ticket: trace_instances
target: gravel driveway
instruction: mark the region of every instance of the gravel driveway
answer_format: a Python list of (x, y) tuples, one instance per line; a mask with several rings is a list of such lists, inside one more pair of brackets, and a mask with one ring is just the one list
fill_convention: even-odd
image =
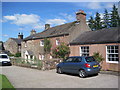
[(98, 76), (94, 76), (85, 78), (79, 78), (79, 76), (73, 75), (61, 74), (57, 74), (55, 70), (44, 71), (33, 69), (21, 67), (15, 66), (3, 66), (5, 67), (0, 67), (1, 70), (2, 68), (2, 73), (6, 75), (15, 88), (118, 88), (118, 76), (105, 74), (99, 74)]

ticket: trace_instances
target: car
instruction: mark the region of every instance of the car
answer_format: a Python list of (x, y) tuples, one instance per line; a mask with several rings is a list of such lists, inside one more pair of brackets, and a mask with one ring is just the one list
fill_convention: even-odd
[(72, 57), (68, 57), (65, 61), (64, 59), (63, 62), (62, 62), (58, 64), (57, 63), (56, 69), (57, 73), (61, 74), (62, 73), (66, 73), (77, 74), (82, 78), (84, 78), (88, 76), (89, 75), (91, 75), (96, 74), (96, 76), (99, 72), (101, 68), (100, 64), (95, 60), (93, 56), (70, 56)]
[(11, 66), (12, 65), (9, 57), (7, 54), (0, 54), (0, 66), (8, 65)]

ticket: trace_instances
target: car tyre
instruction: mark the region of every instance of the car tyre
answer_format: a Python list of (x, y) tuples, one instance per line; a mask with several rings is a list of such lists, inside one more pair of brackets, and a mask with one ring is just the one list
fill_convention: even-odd
[(79, 76), (82, 78), (85, 78), (87, 75), (85, 71), (84, 70), (80, 70), (79, 72)]
[(57, 73), (62, 74), (63, 73), (60, 67), (58, 68), (57, 69)]

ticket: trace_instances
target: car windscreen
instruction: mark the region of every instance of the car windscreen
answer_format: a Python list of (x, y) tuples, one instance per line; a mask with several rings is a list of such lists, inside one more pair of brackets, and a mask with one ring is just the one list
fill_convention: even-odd
[(85, 58), (87, 62), (94, 62), (96, 60), (92, 57), (87, 57)]
[(4, 59), (8, 59), (8, 56), (6, 55), (0, 55), (0, 58)]

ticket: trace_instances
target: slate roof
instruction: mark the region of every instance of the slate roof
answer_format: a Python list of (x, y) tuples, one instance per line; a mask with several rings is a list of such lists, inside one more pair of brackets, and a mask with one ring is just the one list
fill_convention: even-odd
[(9, 38), (13, 40), (18, 44), (22, 44), (21, 43), (23, 40), (22, 39), (14, 38)]
[(75, 26), (76, 21), (73, 22), (69, 23), (68, 23), (61, 25), (57, 25), (59, 26), (52, 27), (46, 30), (45, 30), (42, 32), (32, 35), (28, 36), (29, 37), (24, 38), (24, 42), (25, 41), (33, 39), (38, 39), (52, 37), (64, 35), (67, 35), (72, 31)]
[(93, 31), (87, 31), (80, 35), (74, 40), (71, 42), (69, 43), (72, 45), (76, 45), (91, 44), (97, 44), (112, 43), (120, 43), (120, 27), (114, 27), (110, 28), (107, 28), (99, 30)]

